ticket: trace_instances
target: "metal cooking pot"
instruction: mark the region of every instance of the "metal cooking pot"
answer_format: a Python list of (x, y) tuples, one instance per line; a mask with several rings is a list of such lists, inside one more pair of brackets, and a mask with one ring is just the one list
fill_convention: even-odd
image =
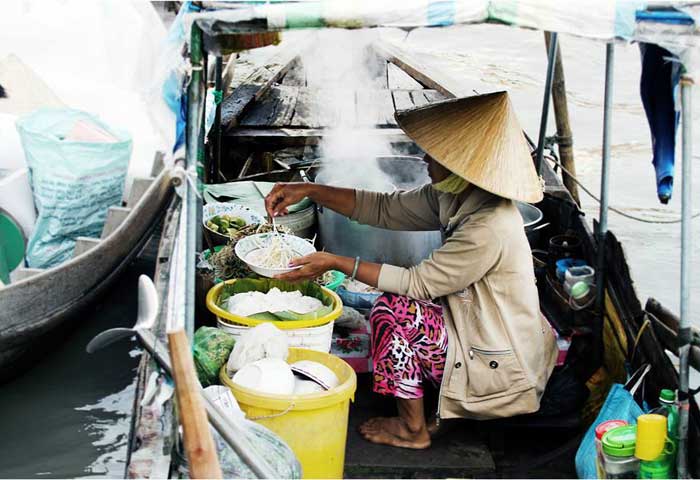
[(524, 227), (528, 241), (532, 249), (537, 247), (540, 235), (540, 231), (549, 225), (549, 223), (540, 223), (543, 218), (543, 213), (539, 208), (527, 203), (516, 201), (516, 205), (523, 219)]
[[(416, 265), (429, 256), (431, 252), (441, 246), (442, 240), (440, 231), (395, 231), (362, 225), (326, 208), (318, 208), (318, 225), (320, 244), (327, 251), (340, 255), (352, 257), (359, 256), (364, 260), (407, 267)], [(393, 185), (387, 185), (386, 189), (390, 191), (396, 188), (406, 189), (430, 182), (426, 166), (420, 157), (397, 156), (377, 158), (379, 168), (391, 178)], [(324, 173), (317, 174), (315, 182), (322, 184), (331, 183)], [(362, 185), (342, 185), (362, 188)]]
[[(364, 260), (380, 263), (386, 263), (402, 266), (412, 266), (417, 264), (442, 245), (442, 238), (439, 231), (418, 232), (414, 231), (393, 231), (359, 224), (329, 209), (318, 208), (318, 225), (320, 245), (327, 251), (340, 255), (352, 257), (359, 256)], [(401, 156), (387, 156), (377, 158), (380, 169), (390, 177), (397, 188), (408, 189), (430, 182), (426, 166), (421, 157)], [(536, 206), (525, 203), (517, 202), (517, 206), (523, 219), (525, 231), (531, 246), (535, 245), (539, 236), (539, 230), (549, 224), (538, 225), (544, 216)], [(315, 182), (322, 184), (337, 183), (329, 181), (323, 172), (316, 175)], [(388, 190), (393, 190), (393, 186), (387, 186)]]

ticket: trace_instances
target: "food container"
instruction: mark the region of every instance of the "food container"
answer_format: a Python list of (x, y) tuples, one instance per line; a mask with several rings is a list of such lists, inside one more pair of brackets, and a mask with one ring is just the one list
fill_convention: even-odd
[(310, 205), (301, 210), (293, 212), (291, 210), (289, 214), (281, 216), (275, 218), (275, 221), (278, 226), (284, 226), (288, 228), (291, 233), (300, 237), (308, 239), (313, 238), (316, 233), (316, 206), (312, 202)]
[(623, 420), (610, 420), (601, 423), (595, 427), (595, 436), (596, 464), (597, 478), (601, 479), (605, 478), (604, 465), (604, 461), (601, 441), (604, 434), (611, 429), (629, 424)]
[(614, 428), (606, 432), (602, 438), (603, 462), (605, 478), (610, 479), (634, 479), (638, 478), (639, 466), (639, 460), (634, 456), (636, 441), (636, 425), (628, 425)]
[(301, 267), (283, 268), (271, 268), (259, 265), (249, 260), (249, 256), (252, 252), (268, 245), (273, 241), (275, 236), (279, 236), (294, 252), (298, 256), (305, 256), (316, 252), (316, 248), (308, 241), (304, 239), (293, 235), (283, 234), (277, 234), (271, 232), (251, 235), (240, 239), (235, 245), (234, 250), (237, 256), (254, 272), (262, 276), (270, 278), (292, 271)]
[[(250, 328), (265, 322), (272, 324), (286, 333), (291, 346), (326, 352), (330, 351), (334, 320), (338, 318), (342, 312), (342, 302), (335, 292), (311, 282), (295, 284), (272, 279), (233, 279), (218, 284), (211, 288), (207, 294), (206, 303), (208, 310), (216, 315), (218, 326), (237, 338)], [(229, 312), (220, 306), (220, 296), (256, 290), (264, 293), (274, 287), (287, 291), (301, 290), (304, 295), (316, 296), (328, 308), (328, 313), (320, 315), (308, 315), (300, 319), (278, 320), (264, 320), (236, 315)]]
[(218, 215), (229, 215), (242, 218), (247, 223), (245, 225), (266, 223), (265, 219), (259, 214), (247, 207), (233, 203), (209, 203), (203, 207), (203, 227), (214, 245), (226, 245), (230, 240), (230, 236), (216, 232), (207, 226), (207, 222), (212, 218)]

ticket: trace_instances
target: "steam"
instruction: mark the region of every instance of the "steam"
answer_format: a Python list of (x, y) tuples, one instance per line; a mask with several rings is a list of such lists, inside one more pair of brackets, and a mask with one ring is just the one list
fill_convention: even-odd
[(358, 91), (386, 88), (386, 79), (383, 75), (384, 62), (372, 54), (369, 48), (378, 35), (376, 30), (324, 30), (319, 31), (315, 46), (306, 53), (302, 59), (307, 75), (307, 86), (320, 91), (314, 113), (329, 129), (324, 136), (319, 148), (324, 164), (318, 177), (322, 183), (380, 191), (390, 191), (394, 188), (391, 180), (380, 168), (376, 158), (393, 154), (390, 143), (377, 132), (371, 119), (380, 118), (382, 106), (368, 102), (358, 105), (356, 99)]

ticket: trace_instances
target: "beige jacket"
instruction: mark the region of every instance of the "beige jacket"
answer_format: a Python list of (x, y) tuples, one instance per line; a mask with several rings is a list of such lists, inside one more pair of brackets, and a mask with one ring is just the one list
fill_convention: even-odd
[(442, 193), (427, 185), (416, 190), (390, 194), (356, 190), (356, 205), (351, 218), (361, 223), (396, 230), (443, 230), (446, 239), (443, 245), (418, 265), (407, 269), (386, 264), (381, 267), (378, 289), (423, 300), (442, 299), (448, 333), (447, 361), (441, 388), (438, 412), (441, 418), (460, 417), (482, 419), (513, 416), (538, 411), (541, 397), (556, 360), (556, 344), (552, 331), (540, 312), (531, 254), (518, 210), (513, 202), (472, 186), (460, 195)]

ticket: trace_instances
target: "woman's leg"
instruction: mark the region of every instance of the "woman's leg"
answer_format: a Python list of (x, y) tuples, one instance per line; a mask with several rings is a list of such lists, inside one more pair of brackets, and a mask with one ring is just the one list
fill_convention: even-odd
[(385, 294), (378, 299), (370, 317), (372, 328), (372, 352), (374, 372), (374, 392), (394, 396), (397, 400), (399, 417), (389, 418), (374, 418), (364, 423), (360, 428), (361, 433), (369, 441), (407, 448), (426, 448), (431, 444), (424, 414), (423, 395), (423, 385), (426, 380), (438, 385), (441, 380), (447, 351), (447, 339), (441, 307), (425, 302), (419, 302), (404, 296)]

